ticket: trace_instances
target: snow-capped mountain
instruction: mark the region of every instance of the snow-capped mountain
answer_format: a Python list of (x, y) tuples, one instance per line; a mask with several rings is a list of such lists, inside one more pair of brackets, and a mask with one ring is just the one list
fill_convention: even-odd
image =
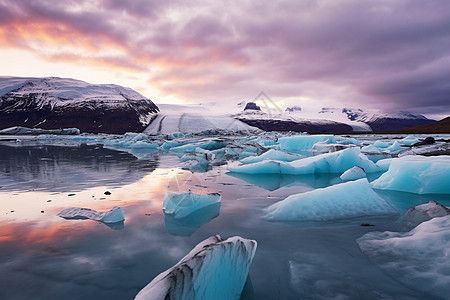
[(47, 129), (70, 127), (78, 127), (82, 132), (100, 133), (109, 133), (142, 132), (156, 115), (159, 109), (153, 102), (132, 89), (112, 84), (91, 84), (79, 80), (53, 77), (39, 78), (0, 77), (0, 129), (13, 126), (36, 127)]

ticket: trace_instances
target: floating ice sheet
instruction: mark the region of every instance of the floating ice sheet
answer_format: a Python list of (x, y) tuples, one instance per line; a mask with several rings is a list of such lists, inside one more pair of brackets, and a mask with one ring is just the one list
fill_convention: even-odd
[(87, 208), (80, 208), (76, 207), (66, 208), (57, 215), (65, 219), (89, 219), (105, 223), (115, 223), (124, 221), (124, 213), (122, 208), (115, 206), (110, 211), (104, 212), (100, 212)]
[(450, 246), (450, 215), (443, 217), (434, 218), (426, 222), (422, 223), (412, 230), (408, 232), (370, 232), (356, 240), (362, 251), (372, 260), (379, 265), (388, 274), (405, 285), (431, 294), (444, 299), (448, 298), (450, 291), (450, 261), (448, 258)]
[(292, 195), (266, 208), (266, 213), (265, 218), (274, 221), (322, 221), (380, 215), (392, 215), (398, 213), (395, 209), (373, 191), (366, 178), (358, 180), (339, 184), (325, 188), (299, 194)]
[(422, 194), (450, 194), (450, 156), (423, 157), (421, 156), (403, 156), (405, 157), (396, 158), (391, 161), (389, 170), (378, 179), (372, 182), (372, 186), (377, 189), (382, 189), (400, 191)]
[(138, 293), (135, 300), (178, 299), (239, 299), (245, 283), (251, 263), (256, 251), (257, 245), (256, 241), (242, 238), (237, 236), (223, 240), (220, 236), (216, 235), (209, 238), (201, 242), (174, 266), (160, 274)]

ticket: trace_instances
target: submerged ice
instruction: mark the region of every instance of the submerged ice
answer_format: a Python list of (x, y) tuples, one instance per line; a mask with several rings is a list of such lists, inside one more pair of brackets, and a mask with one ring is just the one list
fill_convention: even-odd
[(160, 274), (138, 293), (135, 300), (172, 299), (239, 299), (248, 275), (249, 269), (257, 248), (257, 241), (246, 239), (236, 236), (223, 240), (219, 235), (215, 235), (201, 242), (175, 265), (166, 271)]
[(438, 217), (422, 223), (410, 231), (406, 232), (370, 232), (356, 240), (362, 251), (372, 260), (391, 276), (404, 284), (414, 289), (420, 290), (443, 299), (447, 299), (450, 292), (450, 261), (448, 258), (450, 246), (450, 215), (442, 217)]
[(283, 200), (269, 206), (266, 210), (265, 218), (272, 221), (322, 221), (342, 219), (381, 215), (392, 215), (398, 213), (393, 207), (373, 191), (366, 178), (358, 180), (339, 184), (328, 187), (290, 196)]

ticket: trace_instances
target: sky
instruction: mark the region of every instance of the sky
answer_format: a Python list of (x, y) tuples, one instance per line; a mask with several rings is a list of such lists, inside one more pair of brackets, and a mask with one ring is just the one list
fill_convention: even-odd
[(156, 103), (172, 103), (235, 104), (242, 100), (251, 101), (263, 90), (283, 111), (286, 106), (297, 105), (303, 107), (345, 107), (394, 111), (407, 111), (437, 118), (450, 115), (450, 0), (315, 0), (260, 1), (238, 0), (216, 1), (176, 0), (0, 0), (0, 76), (42, 77), (51, 76), (75, 78), (93, 83), (113, 83), (133, 88)]

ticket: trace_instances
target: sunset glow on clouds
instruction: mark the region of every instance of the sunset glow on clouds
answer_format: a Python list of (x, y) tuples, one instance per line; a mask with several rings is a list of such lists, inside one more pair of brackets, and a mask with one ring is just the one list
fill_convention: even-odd
[(55, 76), (76, 78), (94, 83), (116, 83), (134, 88), (157, 103), (177, 102), (204, 103), (217, 101), (235, 103), (241, 100), (251, 100), (262, 90), (283, 105), (305, 105), (372, 108), (387, 110), (406, 110), (426, 114), (450, 115), (450, 10), (450, 2), (446, 0), (427, 1), (385, 0), (361, 1), (357, 0), (327, 1), (298, 0), (282, 1), (225, 1), (221, 2), (184, 0), (165, 1), (155, 0), (40, 1), (24, 0), (0, 0), (0, 48), (1, 76)]

